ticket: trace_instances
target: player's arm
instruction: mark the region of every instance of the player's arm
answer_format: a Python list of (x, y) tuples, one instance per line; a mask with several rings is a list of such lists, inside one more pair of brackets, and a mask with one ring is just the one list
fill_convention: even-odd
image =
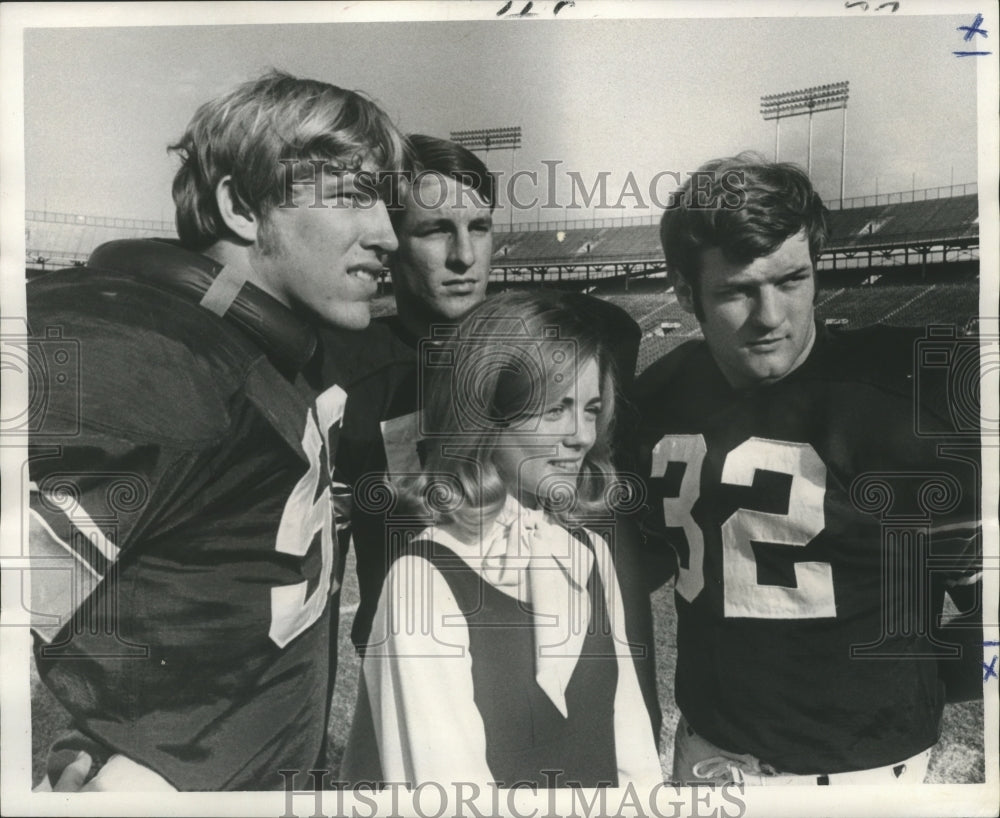
[[(956, 436), (949, 433), (930, 441), (937, 456), (931, 465), (934, 473), (950, 476), (950, 484), (944, 510), (932, 509), (931, 522), (932, 585), (940, 584), (953, 604), (951, 612), (936, 609), (932, 629), (932, 638), (939, 645), (958, 646), (959, 656), (943, 655), (938, 662), (939, 675), (945, 686), (946, 700), (952, 702), (980, 699), (983, 695), (982, 672), (984, 607), (987, 603), (983, 595), (982, 455), (980, 435)], [(936, 408), (938, 417), (943, 416), (940, 406), (923, 406), (922, 422), (926, 420)], [(936, 604), (944, 601), (939, 590), (935, 596)], [(972, 411), (978, 416), (978, 407)]]
[(143, 445), (105, 434), (84, 431), (77, 438), (54, 447), (34, 442), (29, 451), (29, 547), (33, 566), (31, 591), (34, 631), (44, 642), (50, 642), (81, 608), (94, 589), (102, 582), (125, 552), (134, 547), (143, 529), (148, 529), (162, 478), (180, 465), (175, 454), (156, 444)]
[(984, 606), (981, 540), (981, 523), (953, 522), (943, 538), (940, 531), (933, 541), (936, 555), (946, 554), (955, 564), (953, 569), (945, 573), (942, 579), (944, 590), (953, 603), (956, 613), (936, 615), (933, 625), (933, 639), (940, 644), (957, 645), (961, 651), (958, 657), (942, 657), (938, 663), (940, 677), (945, 685), (947, 701), (955, 702), (979, 699), (983, 697), (982, 671)]
[[(75, 729), (64, 737), (66, 750), (74, 753), (86, 747), (93, 760), (87, 787), (106, 788), (125, 784), (143, 763), (142, 741), (155, 739), (136, 731), (137, 745), (124, 746), (102, 737), (101, 725), (126, 719), (126, 704), (106, 695), (94, 696), (110, 666), (122, 667), (123, 659), (102, 654), (120, 649), (123, 655), (135, 647), (116, 637), (109, 637), (101, 655), (83, 663), (75, 654), (92, 649), (86, 645), (120, 621), (109, 612), (117, 609), (117, 570), (123, 558), (156, 533), (165, 508), (184, 508), (186, 494), (196, 490), (196, 481), (189, 478), (196, 459), (182, 447), (131, 439), (122, 429), (113, 433), (84, 421), (73, 437), (46, 436), (45, 426), (33, 436), (29, 449), (28, 542), (32, 569), (30, 579), (30, 607), (35, 638), (35, 658), (41, 677), (63, 707), (73, 715)], [(161, 774), (143, 766), (141, 779), (161, 778)], [(103, 769), (117, 753), (119, 757), (106, 774)], [(48, 784), (58, 784), (58, 774)]]
[[(378, 606), (361, 671), (370, 706), (384, 780), (417, 784), (429, 781), (468, 781), (482, 784), (495, 780), (486, 762), (486, 737), (481, 715), (475, 705), (468, 632), (465, 619), (443, 575), (427, 561), (417, 556), (407, 555), (392, 563)], [(349, 747), (345, 759), (353, 752)]]
[[(620, 435), (619, 440), (624, 448), (617, 458), (623, 477), (641, 487), (642, 501), (629, 516), (637, 532), (636, 553), (644, 572), (649, 590), (654, 591), (678, 576), (678, 544), (674, 535), (667, 529), (664, 504), (663, 474), (654, 473), (658, 465), (655, 458), (655, 446), (657, 439), (653, 429), (660, 419), (663, 392), (668, 373), (660, 372), (665, 362), (677, 366), (676, 362), (662, 360), (642, 374), (627, 395), (627, 432)], [(670, 358), (683, 359), (677, 350)]]
[[(983, 569), (981, 497), (981, 452), (977, 441), (969, 445), (941, 445), (943, 470), (950, 472), (961, 491), (956, 507), (933, 521), (931, 535), (933, 560), (947, 563), (942, 575), (942, 584), (957, 613), (937, 616), (932, 624), (933, 639), (940, 644), (957, 645), (961, 651), (958, 657), (944, 656), (938, 661), (939, 675), (945, 686), (947, 702), (956, 702), (980, 699), (984, 693), (982, 681), (983, 629), (985, 598), (983, 594)], [(991, 620), (995, 619), (995, 608)]]
[[(980, 434), (957, 423), (956, 418), (979, 418), (979, 389), (957, 392), (947, 367), (941, 365), (942, 358), (961, 371), (978, 367), (979, 343), (953, 337), (935, 340), (913, 330), (887, 330), (882, 330), (886, 349), (884, 374), (878, 384), (906, 402), (906, 421), (881, 430), (870, 468), (877, 471), (890, 462), (903, 475), (924, 476), (923, 491), (916, 504), (930, 522), (930, 576), (932, 599), (931, 640), (938, 646), (960, 646), (961, 657), (943, 656), (937, 663), (950, 702), (982, 697), (983, 600), (982, 585), (982, 463)], [(945, 592), (959, 613), (941, 621)]]
[(634, 534), (634, 552), (643, 572), (649, 592), (654, 591), (676, 577), (678, 572), (678, 557), (675, 544), (667, 529), (660, 485), (653, 473), (652, 452), (647, 448), (639, 447), (635, 459), (635, 470), (641, 483), (644, 502), (629, 516)]

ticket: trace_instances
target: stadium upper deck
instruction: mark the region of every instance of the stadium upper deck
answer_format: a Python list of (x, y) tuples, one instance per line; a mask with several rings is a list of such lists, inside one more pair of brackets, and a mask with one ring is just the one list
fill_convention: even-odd
[[(908, 201), (890, 201), (831, 211), (831, 238), (825, 255), (831, 258), (861, 251), (909, 247), (915, 249), (946, 245), (951, 248), (967, 249), (978, 245), (978, 198), (975, 192), (956, 196)], [(579, 265), (602, 262), (651, 262), (662, 261), (657, 218), (642, 224), (630, 224), (625, 220), (604, 219), (588, 224), (568, 222), (553, 222), (515, 230), (499, 227), (495, 242), (494, 265), (498, 267), (517, 267), (527, 265)]]

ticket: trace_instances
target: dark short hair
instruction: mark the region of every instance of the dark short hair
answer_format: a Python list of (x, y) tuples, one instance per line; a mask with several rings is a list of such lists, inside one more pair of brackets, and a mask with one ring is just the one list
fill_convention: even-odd
[[(416, 180), (423, 173), (437, 173), (453, 179), (475, 191), (489, 206), (492, 212), (496, 204), (496, 186), (494, 177), (483, 162), (470, 150), (452, 141), (422, 134), (412, 134), (406, 137), (405, 146), (407, 169), (411, 180)], [(406, 210), (400, 205), (390, 207), (390, 214), (394, 227), (398, 229)]]
[(786, 240), (804, 230), (808, 238), (810, 257), (815, 263), (828, 238), (828, 212), (803, 169), (794, 164), (769, 162), (758, 154), (746, 152), (733, 157), (715, 159), (703, 164), (673, 196), (661, 220), (660, 235), (668, 271), (682, 278), (691, 287), (698, 310), (700, 262), (702, 251), (717, 247), (728, 261), (744, 265), (772, 253)]
[(205, 103), (198, 109), (180, 140), (168, 149), (181, 157), (182, 162), (173, 183), (177, 230), (183, 246), (202, 251), (223, 237), (232, 236), (221, 217), (214, 194), (221, 179), (230, 175), (236, 205), (243, 211), (263, 219), (284, 199), (287, 166), (281, 160), (323, 159), (342, 169), (354, 170), (368, 157), (382, 170), (400, 170), (403, 162), (403, 138), (384, 111), (364, 95), (316, 80), (298, 78), (284, 72), (270, 71), (258, 79), (242, 84), (220, 98)]

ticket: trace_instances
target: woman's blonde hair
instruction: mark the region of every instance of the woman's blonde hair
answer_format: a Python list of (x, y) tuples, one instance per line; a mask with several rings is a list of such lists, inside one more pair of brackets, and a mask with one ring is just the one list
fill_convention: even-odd
[(570, 526), (609, 513), (609, 492), (616, 475), (611, 460), (611, 433), (615, 404), (616, 378), (613, 360), (593, 323), (586, 320), (561, 293), (553, 291), (511, 291), (490, 298), (471, 311), (446, 338), (430, 338), (420, 346), (421, 433), (427, 445), (423, 474), (403, 484), (404, 505), (423, 512), (436, 524), (455, 526), (471, 535), (493, 520), (510, 492), (492, 460), (503, 430), (541, 413), (552, 386), (572, 388), (582, 367), (592, 359), (598, 363), (602, 405), (596, 420), (596, 440), (586, 455), (575, 485), (556, 479), (539, 502), (559, 521)]

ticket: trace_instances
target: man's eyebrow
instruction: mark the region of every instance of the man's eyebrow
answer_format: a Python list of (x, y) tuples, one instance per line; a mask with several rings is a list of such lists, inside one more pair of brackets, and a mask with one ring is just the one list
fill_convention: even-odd
[[(752, 276), (743, 276), (741, 273), (740, 276), (724, 279), (712, 285), (711, 288), (714, 291), (721, 291), (731, 289), (738, 289), (750, 286), (754, 286), (767, 282)], [(811, 265), (803, 265), (792, 270), (784, 272), (780, 275), (773, 279), (768, 280), (781, 282), (805, 274), (812, 274), (812, 269)]]
[(755, 279), (747, 277), (745, 278), (726, 278), (720, 281), (714, 282), (710, 285), (710, 289), (717, 291), (721, 291), (742, 288), (748, 286), (752, 286), (760, 282)]
[(439, 227), (448, 227), (453, 223), (450, 219), (436, 215), (429, 214), (422, 216), (420, 210), (409, 211), (414, 214), (414, 222), (411, 226), (423, 228), (432, 226)]
[(804, 265), (787, 272), (780, 276), (778, 280), (787, 280), (796, 277), (805, 273), (811, 273), (811, 267)]

